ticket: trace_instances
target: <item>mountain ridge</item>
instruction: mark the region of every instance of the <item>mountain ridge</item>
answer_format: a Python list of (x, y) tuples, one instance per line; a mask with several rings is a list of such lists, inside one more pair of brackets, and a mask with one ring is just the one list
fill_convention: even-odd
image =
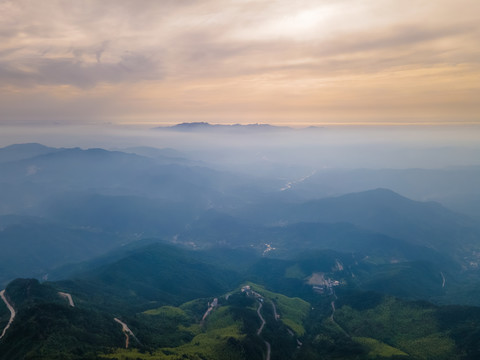
[(290, 130), (294, 130), (293, 128), (286, 126), (280, 126), (263, 123), (243, 124), (211, 124), (207, 122), (185, 122), (170, 126), (155, 127), (154, 130), (168, 130), (188, 132), (203, 131), (207, 132), (208, 131), (220, 130), (225, 131), (237, 131), (239, 130), (248, 131), (252, 130), (257, 131), (267, 131)]

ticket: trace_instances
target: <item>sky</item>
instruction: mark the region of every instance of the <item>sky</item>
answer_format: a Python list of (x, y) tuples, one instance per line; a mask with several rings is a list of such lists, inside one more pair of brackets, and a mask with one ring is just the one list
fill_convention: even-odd
[(480, 124), (480, 1), (476, 0), (315, 0), (205, 0), (201, 1), (181, 0), (81, 0), (0, 0), (0, 124), (124, 124), (165, 125), (182, 122), (203, 121), (214, 123), (266, 123), (296, 126), (335, 124), (375, 124), (386, 125), (419, 124)]

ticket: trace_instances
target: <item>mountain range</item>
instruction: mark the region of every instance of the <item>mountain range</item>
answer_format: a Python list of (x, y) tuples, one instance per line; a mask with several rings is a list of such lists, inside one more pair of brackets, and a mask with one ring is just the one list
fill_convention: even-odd
[[(0, 305), (0, 330), (7, 329), (0, 341), (0, 359), (265, 359), (419, 359), (474, 359), (479, 357), (480, 301), (480, 228), (474, 216), (454, 211), (439, 202), (411, 199), (384, 187), (324, 196), (312, 196), (316, 185), (323, 192), (318, 182), (326, 173), (310, 177), (286, 189), (278, 186), (286, 179), (225, 171), (171, 149), (136, 148), (109, 150), (104, 149), (52, 148), (34, 143), (0, 148), (0, 282), (6, 288)], [(400, 176), (419, 175), (417, 170), (405, 170)], [(362, 178), (351, 186), (365, 186)], [(383, 182), (382, 175), (374, 181)]]
[(207, 122), (186, 122), (171, 126), (159, 127), (154, 128), (157, 130), (168, 130), (188, 132), (203, 131), (201, 132), (216, 131), (236, 131), (234, 132), (242, 131), (256, 131), (254, 132), (263, 131), (293, 130), (293, 128), (285, 126), (278, 126), (267, 124), (237, 124), (230, 125), (220, 124), (211, 124)]

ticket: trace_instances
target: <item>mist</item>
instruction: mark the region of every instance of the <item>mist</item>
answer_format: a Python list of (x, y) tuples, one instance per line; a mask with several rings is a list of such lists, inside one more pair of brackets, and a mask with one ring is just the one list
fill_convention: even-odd
[(480, 359), (480, 69), (479, 65), (480, 0), (397, 1), (310, 0), (290, 1), (54, 0), (37, 4), (30, 0), (0, 0), (0, 359), (75, 360), (97, 359), (320, 360), (420, 359), (455, 360)]
[(143, 146), (158, 148), (172, 148), (184, 153), (193, 159), (231, 170), (243, 172), (261, 172), (276, 166), (288, 166), (305, 167), (306, 171), (336, 168), (390, 168), (394, 169), (409, 168), (443, 168), (453, 166), (464, 166), (479, 165), (480, 153), (480, 127), (474, 126), (336, 126), (301, 128), (282, 128), (259, 131), (231, 129), (213, 129), (201, 131), (176, 131), (166, 127), (105, 125), (101, 126), (95, 125), (72, 126), (67, 125), (31, 126), (3, 126), (0, 135), (0, 147), (16, 143), (38, 142), (48, 146), (65, 147), (120, 149)]

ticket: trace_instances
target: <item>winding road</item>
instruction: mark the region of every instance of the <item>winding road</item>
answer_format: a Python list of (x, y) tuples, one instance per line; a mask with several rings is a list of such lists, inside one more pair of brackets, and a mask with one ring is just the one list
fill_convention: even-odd
[(335, 321), (334, 317), (334, 314), (336, 310), (335, 305), (335, 301), (337, 298), (336, 294), (334, 292), (333, 296), (334, 294), (335, 299), (331, 301), (332, 313), (330, 316), (330, 320), (348, 337), (352, 337)]
[(124, 333), (126, 337), (125, 348), (128, 349), (130, 338), (130, 336), (135, 339), (139, 344), (140, 342), (136, 337), (133, 332), (129, 329), (128, 325), (123, 322), (119, 319), (118, 318), (114, 318), (114, 320), (122, 326), (122, 330)]
[(59, 295), (64, 298), (67, 299), (68, 302), (71, 307), (75, 307), (75, 305), (72, 298), (71, 294), (63, 292), (58, 292)]
[(260, 312), (263, 305), (263, 303), (261, 302), (259, 302), (259, 306), (257, 310), (257, 313), (262, 323), (260, 327), (257, 332), (257, 335), (260, 335), (266, 323), (266, 322)]
[(273, 301), (270, 301), (272, 305), (274, 313), (275, 320), (278, 321), (280, 317), (280, 316), (277, 312), (275, 304)]
[(265, 341), (264, 341), (266, 345), (267, 349), (266, 360), (270, 360), (271, 352), (271, 346), (269, 342)]
[(218, 306), (218, 298), (214, 298), (213, 302), (210, 304), (207, 310), (203, 316), (202, 319), (201, 324), (203, 327), (204, 322), (207, 317), (216, 306)]
[(6, 305), (9, 310), (11, 314), (8, 324), (6, 326), (3, 330), (2, 334), (0, 335), (0, 339), (4, 337), (6, 333), (6, 332), (12, 323), (16, 315), (16, 313), (13, 307), (8, 301), (5, 295), (5, 290), (1, 290), (3, 291), (0, 291), (0, 296)]
[(335, 322), (334, 318), (334, 314), (336, 310), (335, 307), (335, 300), (332, 300), (331, 303), (332, 310), (332, 314), (331, 314), (330, 318), (332, 322)]
[[(259, 317), (262, 323), (260, 327), (257, 332), (257, 335), (260, 336), (266, 323), (265, 319), (263, 317), (260, 312), (263, 306), (263, 304), (260, 300), (259, 302), (259, 306), (257, 310), (257, 314)], [(267, 349), (266, 360), (270, 360), (271, 352), (271, 347), (270, 343), (265, 340), (263, 341), (265, 342)]]

